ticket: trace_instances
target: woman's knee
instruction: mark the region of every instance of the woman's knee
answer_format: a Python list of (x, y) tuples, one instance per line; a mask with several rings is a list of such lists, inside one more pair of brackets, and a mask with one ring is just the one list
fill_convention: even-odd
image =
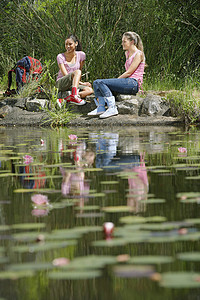
[(81, 76), (81, 70), (77, 69), (78, 70), (75, 70), (72, 74), (73, 78), (75, 76)]
[(96, 79), (93, 83), (93, 85), (94, 87), (99, 85), (100, 84), (102, 80), (100, 79)]

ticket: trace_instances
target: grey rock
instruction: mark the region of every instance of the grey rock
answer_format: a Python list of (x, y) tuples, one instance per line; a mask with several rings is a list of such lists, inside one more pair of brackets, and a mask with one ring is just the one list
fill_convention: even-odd
[(142, 104), (139, 113), (139, 115), (144, 116), (142, 115), (155, 116), (169, 116), (170, 114), (170, 107), (168, 103), (163, 99), (159, 96), (151, 94), (147, 94), (147, 95)]
[(6, 105), (0, 108), (0, 118), (6, 118), (4, 117), (12, 111), (12, 107), (8, 105)]
[(138, 100), (136, 99), (132, 99), (130, 100), (126, 100), (122, 102), (117, 103), (118, 112), (121, 114), (125, 114), (136, 115), (137, 117), (140, 106), (140, 104)]
[(28, 98), (26, 102), (26, 109), (29, 111), (34, 112), (38, 112), (42, 110), (47, 107), (48, 107), (49, 103), (50, 102), (46, 99), (30, 99)]

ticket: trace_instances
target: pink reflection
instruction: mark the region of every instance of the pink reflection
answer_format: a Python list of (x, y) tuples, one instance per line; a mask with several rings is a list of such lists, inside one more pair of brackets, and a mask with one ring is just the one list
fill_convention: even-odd
[(68, 136), (70, 140), (77, 140), (77, 136), (73, 134), (71, 134)]
[(25, 164), (29, 164), (33, 162), (33, 157), (29, 155), (25, 155), (24, 157), (23, 155), (24, 162), (23, 163)]
[(47, 196), (40, 194), (36, 194), (32, 196), (31, 195), (31, 199), (34, 204), (38, 206), (49, 205), (49, 201)]
[(132, 171), (137, 175), (132, 178), (128, 178), (129, 190), (129, 192), (127, 201), (127, 205), (132, 207), (135, 212), (145, 211), (146, 205), (140, 202), (142, 200), (147, 200), (148, 189), (149, 185), (148, 181), (147, 170), (145, 164), (144, 158), (144, 154), (140, 154), (140, 163), (139, 165), (132, 168)]
[(181, 147), (179, 147), (178, 150), (180, 153), (187, 153), (187, 148)]
[(32, 215), (38, 217), (43, 217), (48, 215), (49, 211), (48, 209), (33, 209), (31, 212)]

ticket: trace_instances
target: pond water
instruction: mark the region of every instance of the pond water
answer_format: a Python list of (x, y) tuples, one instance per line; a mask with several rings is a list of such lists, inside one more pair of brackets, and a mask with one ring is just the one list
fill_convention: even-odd
[[(165, 127), (132, 127), (99, 129), (95, 128), (63, 128), (59, 129), (17, 128), (0, 128), (0, 285), (0, 299), (42, 299), (110, 299), (147, 299), (199, 299), (200, 289), (200, 251), (199, 247), (200, 233), (200, 131), (196, 127), (188, 129)], [(113, 224), (114, 230), (108, 229)]]

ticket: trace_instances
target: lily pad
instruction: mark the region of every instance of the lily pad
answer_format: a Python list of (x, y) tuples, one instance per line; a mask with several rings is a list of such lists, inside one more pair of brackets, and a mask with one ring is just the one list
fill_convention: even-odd
[(77, 257), (68, 264), (69, 265), (63, 266), (63, 268), (68, 269), (88, 269), (97, 269), (102, 268), (106, 265), (111, 264), (113, 264), (117, 262), (117, 260), (115, 256), (97, 255), (87, 255), (89, 256)]
[(7, 267), (7, 270), (12, 271), (33, 271), (48, 270), (54, 268), (53, 264), (52, 263), (44, 262), (33, 262), (31, 263), (27, 262), (29, 263), (12, 264)]
[(147, 200), (141, 200), (140, 203), (150, 204), (163, 203), (167, 201), (165, 199), (161, 199), (157, 198), (158, 199), (154, 198), (151, 198)]
[(123, 212), (129, 212), (133, 210), (133, 207), (129, 206), (106, 206), (108, 207), (103, 207), (102, 210), (108, 213), (112, 213)]
[(139, 223), (143, 223), (147, 222), (146, 218), (145, 217), (135, 216), (124, 216), (126, 217), (122, 217), (119, 219), (120, 223), (130, 224)]
[(22, 278), (31, 277), (35, 275), (34, 271), (30, 270), (28, 270), (23, 271), (4, 271), (0, 272), (0, 280), (7, 280), (5, 279), (16, 280)]
[(65, 248), (69, 246), (73, 246), (77, 244), (76, 240), (70, 240), (66, 241), (50, 242), (49, 242), (33, 244), (29, 245), (15, 246), (12, 248), (12, 251), (20, 253), (25, 253), (29, 252), (30, 253), (34, 253), (42, 251), (47, 251), (61, 248)]
[(101, 184), (104, 185), (118, 184), (120, 183), (117, 181), (101, 181)]
[(152, 255), (142, 255), (140, 256), (136, 256), (132, 257), (129, 259), (129, 263), (138, 264), (143, 264), (147, 265), (158, 264), (169, 263), (173, 262), (174, 259), (170, 256), (166, 256)]
[(122, 246), (127, 244), (127, 241), (125, 239), (121, 238), (113, 238), (115, 239), (101, 240), (100, 240), (92, 242), (92, 246), (99, 247), (109, 247)]
[(177, 256), (180, 260), (189, 261), (200, 261), (200, 252), (184, 252), (186, 253), (181, 253), (177, 254)]
[(113, 269), (114, 274), (118, 277), (132, 278), (136, 278), (149, 277), (155, 272), (153, 267), (151, 266), (146, 265), (148, 266), (141, 265), (143, 266), (127, 265), (118, 265), (120, 266), (115, 266)]
[(48, 276), (50, 279), (59, 280), (77, 280), (88, 279), (92, 279), (98, 277), (100, 277), (102, 273), (100, 270), (71, 270), (68, 272), (64, 271), (60, 272), (50, 272), (48, 275)]
[(40, 229), (46, 227), (46, 224), (44, 223), (19, 223), (21, 224), (17, 224), (11, 225), (12, 230), (13, 229), (21, 229), (19, 230), (23, 229), (22, 230), (26, 229), (27, 230), (36, 229)]
[(200, 273), (186, 272), (167, 272), (162, 274), (160, 285), (161, 287), (170, 288), (179, 288), (183, 289), (188, 288), (199, 288), (200, 286)]
[(81, 210), (86, 211), (95, 210), (99, 210), (100, 208), (100, 206), (94, 205), (90, 205), (92, 206), (86, 205), (88, 206), (80, 207), (76, 207), (75, 210)]

